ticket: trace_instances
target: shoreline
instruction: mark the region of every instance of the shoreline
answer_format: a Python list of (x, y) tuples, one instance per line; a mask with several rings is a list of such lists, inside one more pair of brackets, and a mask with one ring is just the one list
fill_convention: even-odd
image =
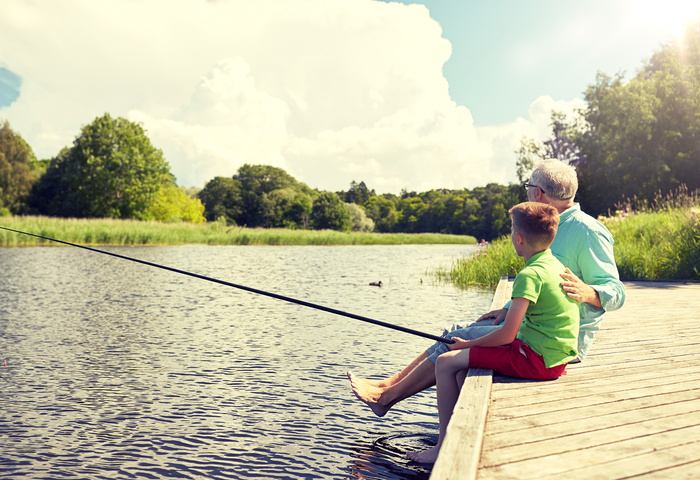
[[(151, 221), (108, 219), (85, 219), (26, 216), (0, 216), (1, 227), (86, 246), (157, 246), (180, 245), (325, 245), (329, 246), (340, 245), (460, 244), (471, 245), (478, 243), (473, 236), (432, 233), (399, 233), (343, 232), (331, 230), (307, 230), (248, 228), (228, 225), (218, 222), (195, 224), (182, 222), (166, 223)], [(58, 246), (55, 242), (0, 229), (0, 247)]]

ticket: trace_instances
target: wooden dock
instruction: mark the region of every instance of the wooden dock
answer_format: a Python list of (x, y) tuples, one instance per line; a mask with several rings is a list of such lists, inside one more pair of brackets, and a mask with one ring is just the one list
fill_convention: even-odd
[[(700, 479), (700, 284), (668, 282), (626, 282), (627, 299), (622, 309), (607, 314), (590, 353), (582, 363), (567, 366), (568, 374), (555, 381), (535, 382), (499, 376), (485, 370), (471, 371), (460, 396), (439, 458), (430, 479), (540, 479), (544, 478), (611, 479), (635, 478), (656, 479)], [(494, 299), (494, 306), (509, 294), (507, 281), (502, 279)]]

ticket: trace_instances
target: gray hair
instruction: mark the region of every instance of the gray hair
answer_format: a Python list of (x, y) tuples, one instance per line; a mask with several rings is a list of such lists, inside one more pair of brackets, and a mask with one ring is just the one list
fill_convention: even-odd
[(573, 167), (558, 160), (552, 159), (548, 159), (537, 164), (531, 175), (530, 181), (541, 188), (548, 197), (561, 200), (568, 200), (574, 197), (578, 188), (578, 181), (576, 172)]

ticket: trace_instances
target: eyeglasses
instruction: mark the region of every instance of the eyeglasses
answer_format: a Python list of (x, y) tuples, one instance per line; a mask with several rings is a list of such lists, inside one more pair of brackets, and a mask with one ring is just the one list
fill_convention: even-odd
[(542, 193), (546, 195), (545, 191), (540, 187), (536, 185), (525, 182), (524, 184), (523, 182), (523, 186), (526, 190), (530, 187), (532, 187), (540, 189), (542, 192)]

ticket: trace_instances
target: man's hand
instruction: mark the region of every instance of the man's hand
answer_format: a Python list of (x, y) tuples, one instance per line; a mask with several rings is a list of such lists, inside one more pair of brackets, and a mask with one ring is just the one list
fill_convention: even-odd
[(492, 320), (492, 325), (498, 325), (502, 323), (505, 319), (508, 309), (502, 308), (503, 309), (494, 310), (487, 313), (483, 315), (476, 320), (478, 322), (489, 320)]
[(561, 282), (562, 287), (569, 297), (581, 303), (588, 303), (599, 308), (603, 308), (597, 291), (573, 274), (569, 268), (566, 268), (565, 272), (560, 276), (566, 280)]

